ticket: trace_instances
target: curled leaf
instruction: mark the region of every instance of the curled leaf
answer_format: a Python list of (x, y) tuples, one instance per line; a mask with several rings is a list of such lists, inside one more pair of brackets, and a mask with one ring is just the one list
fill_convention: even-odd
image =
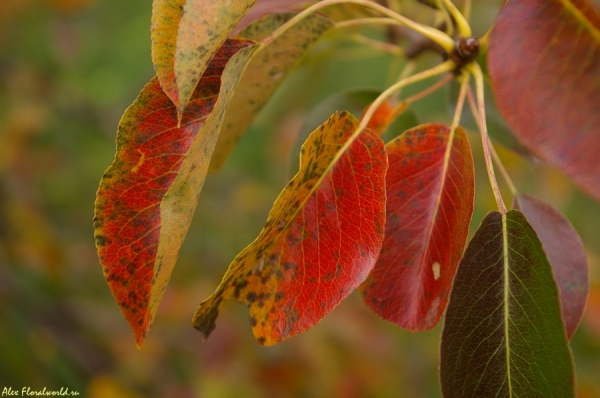
[(212, 332), (219, 309), (226, 300), (235, 300), (247, 304), (250, 310), (250, 320), (254, 335), (261, 345), (271, 345), (310, 328), (349, 294), (365, 279), (375, 263), (381, 247), (385, 217), (385, 177), (387, 162), (383, 141), (371, 131), (366, 129), (354, 140), (348, 141), (358, 127), (357, 119), (345, 112), (333, 116), (310, 135), (301, 150), (300, 170), (278, 197), (270, 213), (265, 227), (254, 242), (246, 248), (234, 259), (216, 292), (198, 306), (192, 324), (206, 336)]
[(176, 108), (161, 88), (157, 78), (153, 78), (143, 89), (133, 104), (127, 109), (120, 122), (117, 137), (117, 150), (114, 161), (103, 175), (96, 199), (94, 221), (96, 243), (103, 271), (113, 295), (134, 332), (137, 345), (141, 345), (155, 315), (193, 214), (206, 174), (225, 110), (245, 66), (256, 46), (251, 40), (230, 40), (225, 43), (212, 60), (192, 97), (179, 127)]

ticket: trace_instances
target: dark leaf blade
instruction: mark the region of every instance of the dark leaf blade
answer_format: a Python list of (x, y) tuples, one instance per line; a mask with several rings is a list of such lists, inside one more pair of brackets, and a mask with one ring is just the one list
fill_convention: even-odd
[(529, 195), (520, 194), (515, 197), (513, 207), (523, 213), (537, 234), (544, 248), (553, 271), (560, 294), (562, 312), (568, 338), (572, 337), (581, 321), (586, 305), (589, 289), (589, 268), (586, 253), (582, 242), (579, 236), (568, 220), (556, 209), (547, 203)]
[(452, 282), (465, 245), (473, 209), (474, 187), (474, 169), (470, 147), (465, 130), (459, 127), (451, 136), (449, 127), (439, 124), (426, 124), (407, 131), (398, 138), (387, 144), (389, 166), (386, 178), (387, 194), (385, 239), (377, 264), (361, 288), (365, 302), (376, 313), (383, 318), (409, 330), (427, 330), (433, 328), (439, 321), (447, 305)]
[(600, 113), (597, 108), (600, 103), (600, 16), (599, 9), (587, 0), (512, 0), (501, 11), (489, 39), (488, 68), (499, 109), (521, 142), (537, 156), (560, 169), (596, 199), (600, 199), (600, 162), (595, 158), (600, 151)]
[(551, 268), (536, 233), (519, 211), (511, 210), (505, 215), (493, 211), (485, 217), (466, 250), (456, 275), (442, 333), (440, 373), (443, 397), (574, 397), (574, 377), (572, 359), (562, 320), (558, 295)]
[(377, 259), (383, 239), (385, 216), (385, 173), (387, 169), (387, 159), (382, 140), (370, 130), (365, 130), (355, 139), (348, 141), (358, 127), (358, 121), (350, 114), (344, 112), (334, 115), (310, 135), (301, 150), (300, 170), (275, 201), (265, 227), (254, 242), (246, 248), (234, 259), (216, 292), (198, 306), (192, 324), (206, 336), (213, 331), (220, 306), (226, 301), (235, 300), (248, 306), (254, 335), (261, 345), (272, 345), (310, 328), (364, 281)]
[(144, 87), (136, 100), (125, 112), (119, 124), (115, 159), (102, 178), (95, 202), (94, 224), (96, 244), (103, 271), (112, 293), (134, 333), (137, 345), (141, 345), (155, 315), (193, 214), (206, 174), (225, 110), (245, 65), (256, 48), (256, 44), (248, 40), (231, 40), (226, 42), (211, 61), (192, 98), (179, 127), (177, 109), (162, 89), (156, 76)]

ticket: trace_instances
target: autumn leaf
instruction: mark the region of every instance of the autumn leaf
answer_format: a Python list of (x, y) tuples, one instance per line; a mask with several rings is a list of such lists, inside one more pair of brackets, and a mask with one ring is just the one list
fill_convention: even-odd
[(206, 336), (212, 332), (219, 309), (226, 300), (235, 300), (247, 304), (250, 310), (250, 320), (254, 335), (260, 345), (271, 345), (306, 330), (315, 324), (365, 279), (375, 263), (382, 244), (385, 218), (385, 177), (387, 161), (382, 140), (370, 130), (364, 130), (356, 139), (350, 140), (358, 125), (357, 119), (345, 112), (333, 116), (310, 135), (301, 150), (300, 170), (275, 201), (265, 227), (254, 242), (246, 248), (234, 259), (216, 292), (199, 306), (192, 324)]
[(581, 239), (570, 223), (560, 212), (550, 205), (530, 195), (519, 194), (515, 196), (513, 207), (523, 213), (537, 234), (546, 252), (559, 288), (563, 318), (565, 323), (568, 339), (572, 337), (582, 319), (585, 308), (589, 290), (589, 268), (586, 253)]
[(164, 91), (175, 105), (180, 119), (199, 81), (210, 61), (240, 20), (256, 2), (256, 0), (222, 0), (216, 1), (194, 0), (153, 0), (151, 24), (152, 52), (152, 59), (158, 78)]
[(597, 199), (600, 199), (600, 164), (597, 160), (597, 155), (600, 151), (600, 113), (598, 109), (600, 102), (600, 13), (595, 5), (587, 0), (511, 0), (500, 12), (489, 39), (488, 67), (499, 109), (517, 136), (532, 153), (563, 171), (578, 184)]
[[(403, 101), (398, 103), (398, 101), (388, 99), (379, 105), (371, 117), (368, 122), (367, 127), (373, 130), (377, 134), (382, 135), (396, 118), (408, 107), (408, 103)], [(370, 107), (369, 104), (363, 111), (362, 119)]]
[(225, 110), (245, 66), (257, 45), (250, 40), (231, 40), (226, 42), (213, 58), (190, 101), (179, 128), (176, 108), (162, 90), (157, 78), (153, 78), (143, 89), (134, 103), (126, 111), (119, 123), (116, 158), (101, 179), (96, 201), (94, 223), (96, 243), (103, 270), (113, 295), (134, 332), (136, 343), (140, 346), (153, 320), (192, 217), (207, 171), (210, 159), (224, 115)]
[[(323, 34), (333, 26), (329, 19), (319, 14), (313, 14), (294, 25), (277, 38), (264, 47), (255, 55), (245, 71), (227, 112), (210, 167), (211, 173), (220, 170), (222, 166), (243, 134), (275, 90), (304, 55), (316, 42)], [(256, 41), (262, 40), (293, 17), (294, 13), (269, 15), (255, 22), (242, 31), (238, 36)]]
[(556, 397), (574, 397), (574, 374), (572, 360), (561, 316), (558, 294), (550, 265), (534, 230), (520, 211), (512, 210), (505, 215), (492, 211), (485, 217), (468, 246), (456, 275), (442, 333), (440, 375), (444, 397)]
[(469, 143), (465, 131), (459, 127), (452, 134), (449, 127), (439, 124), (426, 124), (407, 131), (386, 145), (389, 166), (386, 178), (387, 195), (385, 237), (379, 260), (361, 289), (366, 303), (376, 313), (383, 318), (409, 330), (427, 330), (433, 328), (439, 321), (447, 305), (453, 279), (467, 239), (469, 225), (473, 211), (474, 185), (474, 167)]

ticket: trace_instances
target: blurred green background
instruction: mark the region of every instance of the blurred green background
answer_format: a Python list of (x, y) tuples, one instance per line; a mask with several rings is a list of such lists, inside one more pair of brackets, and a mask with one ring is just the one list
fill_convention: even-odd
[[(283, 86), (241, 142), (221, 174), (208, 176), (193, 222), (152, 329), (140, 351), (135, 348), (133, 337), (104, 280), (94, 245), (92, 225), (93, 206), (99, 179), (114, 157), (116, 128), (121, 114), (153, 74), (150, 58), (150, 1), (92, 0), (0, 0), (0, 388), (60, 389), (65, 386), (87, 397), (440, 397), (437, 374), (440, 327), (425, 333), (411, 334), (377, 318), (355, 292), (311, 330), (273, 347), (259, 348), (252, 336), (245, 307), (234, 303), (224, 307), (213, 335), (206, 341), (189, 325), (196, 305), (212, 293), (233, 257), (258, 234), (277, 194), (294, 172), (301, 137), (325, 119), (317, 112), (336, 102), (330, 97), (341, 90), (371, 88), (380, 90), (396, 79), (403, 61), (332, 36), (316, 47)], [(532, 163), (499, 146), (499, 151), (520, 191), (537, 195), (561, 209), (580, 232), (589, 256), (593, 286), (584, 321), (572, 341), (580, 397), (600, 397), (600, 206), (573, 186), (562, 174), (538, 162)], [(451, 86), (418, 103), (398, 121), (389, 137), (418, 122), (450, 122), (455, 90)], [(479, 138), (467, 113), (464, 124), (470, 129), (477, 170), (476, 207), (472, 230), (495, 205), (482, 162)], [(474, 1), (474, 31), (480, 36), (490, 26), (501, 1)], [(490, 133), (501, 142), (512, 146), (509, 134), (490, 101)], [(421, 66), (439, 61), (435, 57), (425, 56)], [(406, 10), (418, 19), (421, 8)], [(424, 87), (407, 89), (407, 95)]]

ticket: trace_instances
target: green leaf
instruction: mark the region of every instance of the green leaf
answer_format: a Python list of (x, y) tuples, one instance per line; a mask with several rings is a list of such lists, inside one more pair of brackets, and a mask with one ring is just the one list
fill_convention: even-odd
[[(253, 58), (247, 67), (226, 114), (225, 119), (210, 166), (210, 172), (216, 172), (221, 168), (245, 131), (268, 100), (287, 75), (323, 34), (333, 26), (331, 20), (319, 14), (313, 14), (294, 25), (277, 38), (262, 48)], [(293, 17), (296, 13), (270, 14), (253, 23), (239, 33), (237, 37), (250, 39), (258, 42), (262, 40)]]
[(558, 294), (550, 266), (536, 233), (520, 211), (512, 210), (505, 215), (492, 211), (485, 217), (466, 250), (455, 279), (442, 335), (440, 372), (443, 396), (448, 398), (487, 397), (550, 397), (565, 398), (574, 396), (574, 376), (572, 360), (561, 315)]

